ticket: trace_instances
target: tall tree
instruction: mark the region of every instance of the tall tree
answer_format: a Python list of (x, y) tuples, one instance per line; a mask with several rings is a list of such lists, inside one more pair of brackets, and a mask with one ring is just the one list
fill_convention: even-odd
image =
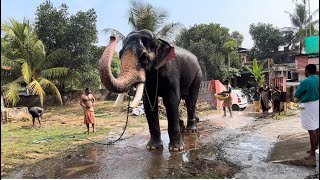
[(305, 5), (306, 4), (296, 4), (295, 8), (293, 13), (291, 13), (286, 11), (284, 12), (288, 13), (293, 27), (286, 27), (284, 31), (288, 34), (286, 35), (291, 37), (289, 45), (293, 44), (294, 45), (298, 43), (299, 43), (299, 49), (301, 54), (303, 52), (302, 51), (305, 47), (305, 39), (308, 35), (307, 30), (307, 24), (309, 24), (309, 27), (311, 31), (311, 35), (309, 32), (310, 37), (312, 35), (317, 35), (318, 33), (319, 32), (315, 30), (315, 25), (319, 23), (319, 19), (313, 20), (313, 18), (319, 11), (319, 9), (315, 10), (309, 17)]
[(267, 24), (259, 22), (258, 24), (251, 24), (249, 30), (250, 35), (251, 35), (254, 42), (254, 45), (253, 49), (255, 52), (255, 56), (259, 58), (260, 59), (271, 58), (274, 54), (274, 53), (278, 51), (279, 47), (286, 44), (286, 40), (283, 33), (277, 28), (270, 24)]
[[(148, 3), (145, 3), (140, 0), (131, 0), (130, 3), (130, 7), (128, 11), (129, 15), (128, 20), (128, 24), (131, 26), (132, 30), (138, 30), (147, 29), (154, 33), (157, 37), (171, 39), (176, 35), (177, 30), (178, 30), (183, 26), (179, 23), (175, 22), (170, 23), (166, 23), (166, 19), (167, 20), (169, 16), (168, 12), (160, 8), (157, 9), (152, 5)], [(106, 28), (103, 32), (114, 34), (120, 39), (124, 39), (125, 35), (123, 35), (120, 31), (110, 28)]]
[(239, 32), (237, 31), (233, 31), (231, 34), (231, 38), (235, 40), (240, 48), (240, 46), (241, 46), (244, 39), (243, 35)]
[[(230, 74), (237, 74), (232, 72), (235, 69), (229, 69), (226, 65), (228, 61), (228, 53), (230, 56), (230, 68), (240, 69), (240, 62), (239, 55), (237, 51), (237, 44), (231, 37), (229, 33), (229, 29), (218, 24), (209, 23), (211, 24), (203, 24), (195, 25), (189, 29), (185, 29), (177, 36), (176, 40), (176, 44), (190, 51), (195, 54), (199, 61), (203, 74), (203, 79), (206, 80), (215, 79), (224, 81), (228, 76), (228, 69)], [(228, 44), (230, 48), (226, 48)]]
[[(44, 46), (41, 40), (39, 40), (34, 29), (26, 19), (21, 23), (10, 18), (9, 22), (5, 22), (1, 25), (1, 29), (4, 33), (4, 36), (1, 40), (1, 65), (2, 69), (1, 76), (1, 87), (4, 92), (4, 98), (14, 106), (19, 100), (19, 91), (25, 86), (33, 93), (39, 96), (41, 105), (43, 106), (44, 99), (47, 90), (51, 90), (56, 96), (62, 105), (62, 101), (60, 93), (55, 83), (56, 78), (64, 78), (70, 74), (69, 68), (65, 67), (57, 67), (53, 65), (67, 53), (62, 50), (57, 50), (48, 55), (46, 54)], [(9, 68), (2, 68), (7, 67)]]
[[(97, 41), (97, 36), (96, 23), (97, 17), (96, 13), (92, 8), (87, 11), (80, 11), (73, 15), (68, 14), (68, 5), (63, 4), (57, 8), (48, 0), (37, 7), (35, 24), (37, 33), (39, 37), (44, 43), (48, 52), (51, 52), (61, 48), (69, 52), (70, 56), (62, 61), (57, 62), (57, 65), (69, 67), (75, 71), (79, 72), (81, 83), (79, 88), (83, 88), (83, 86), (88, 86), (92, 88), (96, 88), (100, 85), (99, 75), (97, 69), (101, 54), (97, 56), (98, 47), (94, 45)], [(68, 84), (61, 83), (60, 88), (64, 90), (66, 89)]]
[(240, 70), (236, 68), (232, 68), (231, 65), (231, 59), (230, 54), (237, 51), (238, 47), (237, 41), (232, 38), (233, 39), (231, 39), (227, 41), (223, 44), (223, 49), (225, 53), (226, 51), (227, 57), (227, 66), (225, 70), (227, 74), (227, 78), (229, 81), (232, 77), (233, 78), (237, 76), (240, 76)]

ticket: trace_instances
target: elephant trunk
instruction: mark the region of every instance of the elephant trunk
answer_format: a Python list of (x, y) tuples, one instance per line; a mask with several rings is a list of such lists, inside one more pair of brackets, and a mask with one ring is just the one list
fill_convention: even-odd
[(103, 84), (109, 91), (116, 93), (122, 93), (128, 91), (131, 87), (137, 83), (140, 83), (145, 81), (145, 72), (140, 66), (138, 62), (137, 57), (132, 53), (134, 52), (128, 51), (124, 52), (124, 53), (121, 59), (121, 71), (119, 76), (117, 79), (113, 76), (111, 67), (111, 63), (112, 59), (116, 46), (116, 38), (113, 36), (111, 36), (109, 45), (106, 48), (101, 58), (99, 63), (99, 67), (100, 77)]

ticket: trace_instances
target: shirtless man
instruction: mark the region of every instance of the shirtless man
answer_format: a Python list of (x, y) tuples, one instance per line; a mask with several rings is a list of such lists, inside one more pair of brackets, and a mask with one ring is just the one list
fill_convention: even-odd
[(32, 116), (32, 120), (33, 124), (32, 126), (34, 129), (35, 123), (35, 118), (37, 118), (41, 129), (42, 126), (41, 121), (42, 115), (44, 111), (44, 109), (40, 107), (33, 107), (29, 109), (29, 112)]
[(84, 111), (84, 123), (86, 124), (87, 128), (87, 132), (89, 135), (89, 126), (90, 122), (92, 124), (93, 132), (93, 134), (95, 129), (94, 126), (94, 111), (93, 106), (95, 106), (95, 99), (91, 93), (90, 89), (88, 88), (86, 88), (84, 94), (81, 95), (80, 105), (83, 107)]

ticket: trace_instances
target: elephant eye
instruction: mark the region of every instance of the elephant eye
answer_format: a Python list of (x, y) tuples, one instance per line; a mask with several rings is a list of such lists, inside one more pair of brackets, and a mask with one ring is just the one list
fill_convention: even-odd
[(119, 53), (119, 58), (121, 59), (123, 53), (123, 49), (121, 49)]

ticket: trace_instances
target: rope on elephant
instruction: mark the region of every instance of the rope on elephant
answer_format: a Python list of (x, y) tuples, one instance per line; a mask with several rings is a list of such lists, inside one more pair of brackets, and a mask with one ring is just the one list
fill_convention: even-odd
[[(86, 139), (97, 144), (104, 145), (112, 145), (120, 140), (123, 140), (121, 139), (123, 135), (124, 134), (127, 127), (129, 115), (130, 105), (130, 97), (129, 99), (127, 109), (127, 114), (126, 123), (123, 130), (122, 134), (120, 135), (118, 139), (109, 141), (107, 143), (91, 140), (93, 139), (85, 138), (84, 136), (84, 139)], [(33, 141), (32, 144), (38, 144), (42, 141), (58, 139), (67, 138), (76, 138), (76, 136), (75, 135), (72, 135), (68, 136), (63, 136), (54, 138), (50, 137), (42, 138), (38, 138), (38, 139)]]

